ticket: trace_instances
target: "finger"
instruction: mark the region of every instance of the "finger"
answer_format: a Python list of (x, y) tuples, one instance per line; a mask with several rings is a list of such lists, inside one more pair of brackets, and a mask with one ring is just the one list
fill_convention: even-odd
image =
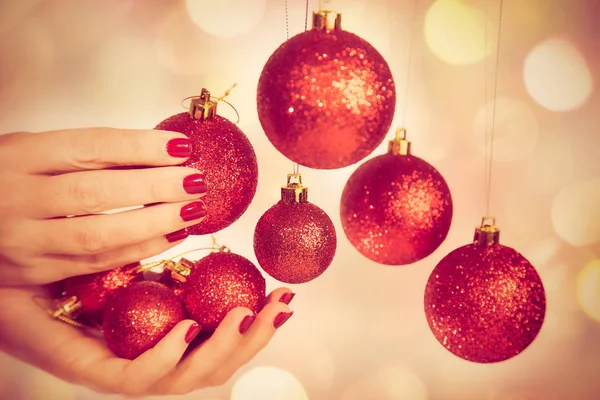
[(163, 237), (156, 238), (140, 243), (112, 250), (101, 254), (81, 256), (63, 255), (54, 255), (20, 258), (18, 266), (13, 263), (11, 267), (3, 263), (0, 269), (0, 278), (4, 285), (21, 285), (25, 283), (38, 285), (56, 281), (78, 275), (100, 272), (142, 260), (160, 254), (181, 243), (188, 235), (186, 230), (181, 230)]
[(185, 320), (180, 322), (155, 346), (138, 357), (127, 365), (120, 378), (122, 382), (123, 393), (132, 396), (137, 396), (146, 394), (151, 387), (160, 379), (174, 370), (184, 353), (192, 339), (200, 332), (201, 328), (194, 320)]
[(115, 249), (139, 243), (168, 234), (198, 223), (202, 221), (206, 215), (206, 206), (201, 200), (196, 202), (166, 203), (113, 214), (85, 216), (81, 217), (43, 220), (28, 220), (14, 228), (13, 240), (25, 243), (31, 240), (31, 233), (36, 231), (36, 239), (30, 244), (41, 254), (66, 255), (74, 255), (99, 254)]
[(191, 153), (191, 143), (184, 134), (155, 130), (131, 130), (108, 128), (86, 128), (54, 131), (38, 133), (17, 133), (3, 136), (0, 148), (0, 158), (2, 165), (14, 170), (29, 173), (45, 173), (74, 171), (131, 165), (146, 166), (162, 166), (182, 164)]
[(285, 303), (277, 301), (268, 303), (256, 317), (249, 329), (244, 335), (237, 348), (220, 368), (214, 371), (213, 375), (209, 378), (209, 382), (219, 385), (226, 383), (233, 374), (242, 366), (248, 362), (261, 350), (267, 345), (274, 335), (277, 329), (290, 318), (293, 313)]
[(181, 167), (161, 167), (148, 169), (114, 171), (110, 170), (77, 172), (53, 176), (31, 176), (25, 179), (31, 181), (30, 189), (25, 192), (30, 194), (23, 204), (24, 210), (28, 216), (35, 218), (45, 218), (69, 215), (86, 215), (124, 207), (153, 203), (189, 201), (204, 195), (207, 190), (203, 175), (194, 169)]
[(247, 317), (252, 318), (254, 314), (250, 309), (239, 307), (229, 312), (209, 339), (193, 351), (179, 364), (177, 368), (157, 383), (156, 389), (161, 393), (167, 393), (184, 394), (200, 387), (214, 385), (214, 383), (206, 380), (213, 374), (215, 370), (219, 369), (237, 348), (243, 337), (240, 331), (240, 326)]
[(282, 287), (272, 291), (266, 298), (265, 305), (271, 302), (281, 302), (289, 305), (291, 301), (295, 295), (295, 293), (291, 292), (289, 288)]

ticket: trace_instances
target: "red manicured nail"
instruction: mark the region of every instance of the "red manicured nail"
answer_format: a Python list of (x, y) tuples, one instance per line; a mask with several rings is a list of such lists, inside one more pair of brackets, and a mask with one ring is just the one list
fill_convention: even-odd
[(165, 235), (166, 240), (170, 243), (171, 243), (182, 240), (188, 237), (189, 235), (187, 229), (182, 229)]
[(250, 327), (254, 321), (256, 316), (252, 315), (247, 315), (242, 321), (240, 324), (239, 329), (239, 333), (243, 335)]
[(201, 330), (201, 326), (199, 324), (195, 323), (190, 326), (190, 327), (187, 332), (184, 339), (187, 344), (188, 342), (188, 344), (199, 334)]
[(201, 194), (207, 192), (207, 186), (204, 180), (204, 176), (200, 174), (191, 174), (193, 175), (186, 176), (183, 180), (183, 187), (185, 191), (189, 194)]
[(174, 138), (169, 141), (166, 146), (167, 153), (172, 157), (185, 158), (190, 156), (192, 152), (192, 145), (190, 140), (186, 138)]
[(277, 329), (283, 325), (293, 314), (293, 312), (280, 312), (275, 318), (273, 324), (276, 330)]
[(291, 292), (287, 292), (283, 294), (279, 300), (279, 302), (286, 303), (284, 304), (289, 304), (294, 297), (295, 295), (295, 293)]
[(202, 202), (194, 202), (183, 206), (180, 212), (180, 216), (184, 222), (190, 221), (204, 217), (207, 213), (205, 208), (205, 204)]

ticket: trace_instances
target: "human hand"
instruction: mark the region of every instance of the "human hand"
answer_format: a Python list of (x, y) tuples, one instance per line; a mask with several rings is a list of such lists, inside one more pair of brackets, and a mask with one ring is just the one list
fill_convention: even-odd
[(270, 340), (276, 331), (291, 315), (288, 305), (294, 295), (286, 288), (275, 289), (268, 297), (266, 304), (253, 320), (253, 312), (246, 308), (237, 308), (229, 312), (211, 337), (182, 358), (190, 342), (199, 331), (194, 321), (186, 320), (179, 323), (153, 348), (131, 361), (115, 357), (107, 348), (102, 338), (91, 337), (86, 332), (50, 318), (47, 313), (32, 301), (32, 295), (39, 293), (27, 288), (2, 288), (0, 292), (0, 344), (2, 350), (72, 383), (85, 385), (101, 392), (140, 396), (158, 394), (184, 394), (201, 388), (223, 384), (243, 365), (253, 358)]
[[(109, 128), (91, 128), (35, 133), (19, 133), (0, 135), (0, 185), (2, 192), (0, 199), (0, 286), (44, 284), (71, 276), (99, 272), (158, 254), (177, 244), (187, 236), (186, 227), (200, 222), (206, 213), (204, 205), (199, 199), (207, 190), (202, 175), (195, 169), (173, 165), (184, 163), (191, 152), (191, 143), (183, 134), (156, 130), (121, 130)], [(108, 215), (89, 215), (119, 208), (157, 203), (161, 204)], [(159, 168), (116, 170), (106, 169), (114, 166), (153, 167)]]

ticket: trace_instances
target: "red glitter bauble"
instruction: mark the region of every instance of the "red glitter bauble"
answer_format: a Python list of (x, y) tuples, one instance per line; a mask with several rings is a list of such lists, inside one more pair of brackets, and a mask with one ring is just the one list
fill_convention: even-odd
[(69, 297), (76, 296), (81, 305), (75, 312), (79, 318), (85, 318), (95, 322), (101, 322), (102, 312), (109, 298), (114, 295), (116, 291), (129, 285), (134, 282), (143, 280), (143, 275), (138, 272), (139, 263), (134, 263), (110, 270), (97, 273), (77, 276), (65, 279), (63, 282), (63, 295)]
[(341, 201), (341, 220), (346, 236), (355, 248), (366, 257), (381, 264), (394, 265), (403, 265), (413, 263), (426, 257), (439, 247), (446, 237), (451, 224), (453, 207), (450, 191), (442, 175), (433, 167), (423, 160), (410, 154), (396, 154), (393, 145), (401, 142), (392, 141), (388, 153), (374, 158), (361, 165), (350, 177), (343, 191)]
[(259, 270), (247, 259), (239, 255), (228, 252), (215, 252), (196, 262), (185, 282), (181, 284), (180, 296), (190, 317), (198, 322), (204, 330), (211, 331), (217, 327), (229, 311), (237, 307), (246, 307), (257, 313), (264, 304), (266, 296), (266, 286), (265, 281)]
[(256, 226), (254, 236), (254, 250), (258, 261), (263, 270), (276, 279), (282, 282), (294, 284), (303, 283), (310, 281), (321, 275), (329, 266), (333, 260), (336, 250), (337, 240), (334, 226), (328, 215), (316, 205), (307, 202), (286, 204), (282, 199), (263, 214)]
[(157, 282), (145, 281), (136, 283), (118, 291), (108, 302), (103, 314), (103, 332), (108, 348), (114, 352), (119, 358), (134, 359), (157, 344), (176, 324), (186, 318), (185, 310), (179, 298), (167, 287)]
[(305, 166), (321, 169), (336, 169), (356, 163), (366, 157), (382, 142), (392, 122), (395, 106), (395, 88), (391, 72), (385, 60), (369, 43), (356, 35), (340, 29), (329, 30), (314, 28), (295, 36), (283, 43), (271, 56), (264, 67), (258, 84), (257, 101), (259, 119), (268, 138), (277, 150), (291, 160)]
[(424, 300), (426, 316), (430, 327), (437, 340), (452, 353), (466, 360), (481, 363), (490, 363), (502, 361), (515, 356), (528, 347), (538, 334), (542, 326), (545, 314), (546, 303), (543, 285), (535, 269), (523, 256), (513, 249), (496, 243), (485, 246), (476, 242), (454, 250), (442, 259), (433, 271), (427, 283)]
[(225, 118), (215, 115), (207, 119), (195, 119), (187, 113), (181, 113), (173, 116), (158, 124), (156, 129), (180, 132), (188, 136), (193, 144), (193, 152), (191, 156), (183, 165), (195, 168), (204, 174), (208, 191), (203, 201), (206, 205), (207, 215), (203, 221), (188, 228), (190, 234), (197, 235), (209, 234), (222, 230), (237, 220), (246, 210), (250, 204), (255, 194), (258, 180), (258, 167), (253, 147), (242, 131), (234, 124)]

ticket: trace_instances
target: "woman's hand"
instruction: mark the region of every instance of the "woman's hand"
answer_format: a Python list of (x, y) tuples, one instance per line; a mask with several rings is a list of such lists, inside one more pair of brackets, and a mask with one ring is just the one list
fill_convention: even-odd
[(251, 310), (244, 308), (236, 308), (229, 313), (212, 336), (182, 359), (189, 343), (199, 331), (194, 321), (186, 320), (181, 322), (153, 348), (143, 354), (133, 361), (117, 358), (107, 349), (103, 339), (90, 336), (83, 331), (52, 319), (47, 313), (32, 301), (34, 289), (0, 288), (0, 346), (2, 350), (72, 383), (82, 384), (103, 392), (124, 394), (132, 396), (159, 394), (184, 394), (203, 387), (222, 385), (243, 365), (253, 358), (270, 340), (278, 327), (292, 315), (287, 305), (294, 295), (289, 290), (282, 288), (271, 293), (265, 306), (254, 318)]
[[(177, 244), (187, 236), (185, 228), (201, 221), (206, 213), (204, 205), (199, 199), (206, 191), (203, 176), (193, 169), (185, 167), (164, 167), (184, 163), (191, 153), (191, 143), (183, 134), (153, 130), (120, 130), (108, 128), (91, 128), (37, 133), (19, 133), (0, 135), (0, 255), (0, 286), (43, 284), (71, 276), (98, 272), (136, 261), (161, 253)], [(108, 215), (89, 215), (119, 208), (157, 203), (161, 204)], [(118, 166), (161, 167), (155, 168), (116, 170), (108, 168)]]

